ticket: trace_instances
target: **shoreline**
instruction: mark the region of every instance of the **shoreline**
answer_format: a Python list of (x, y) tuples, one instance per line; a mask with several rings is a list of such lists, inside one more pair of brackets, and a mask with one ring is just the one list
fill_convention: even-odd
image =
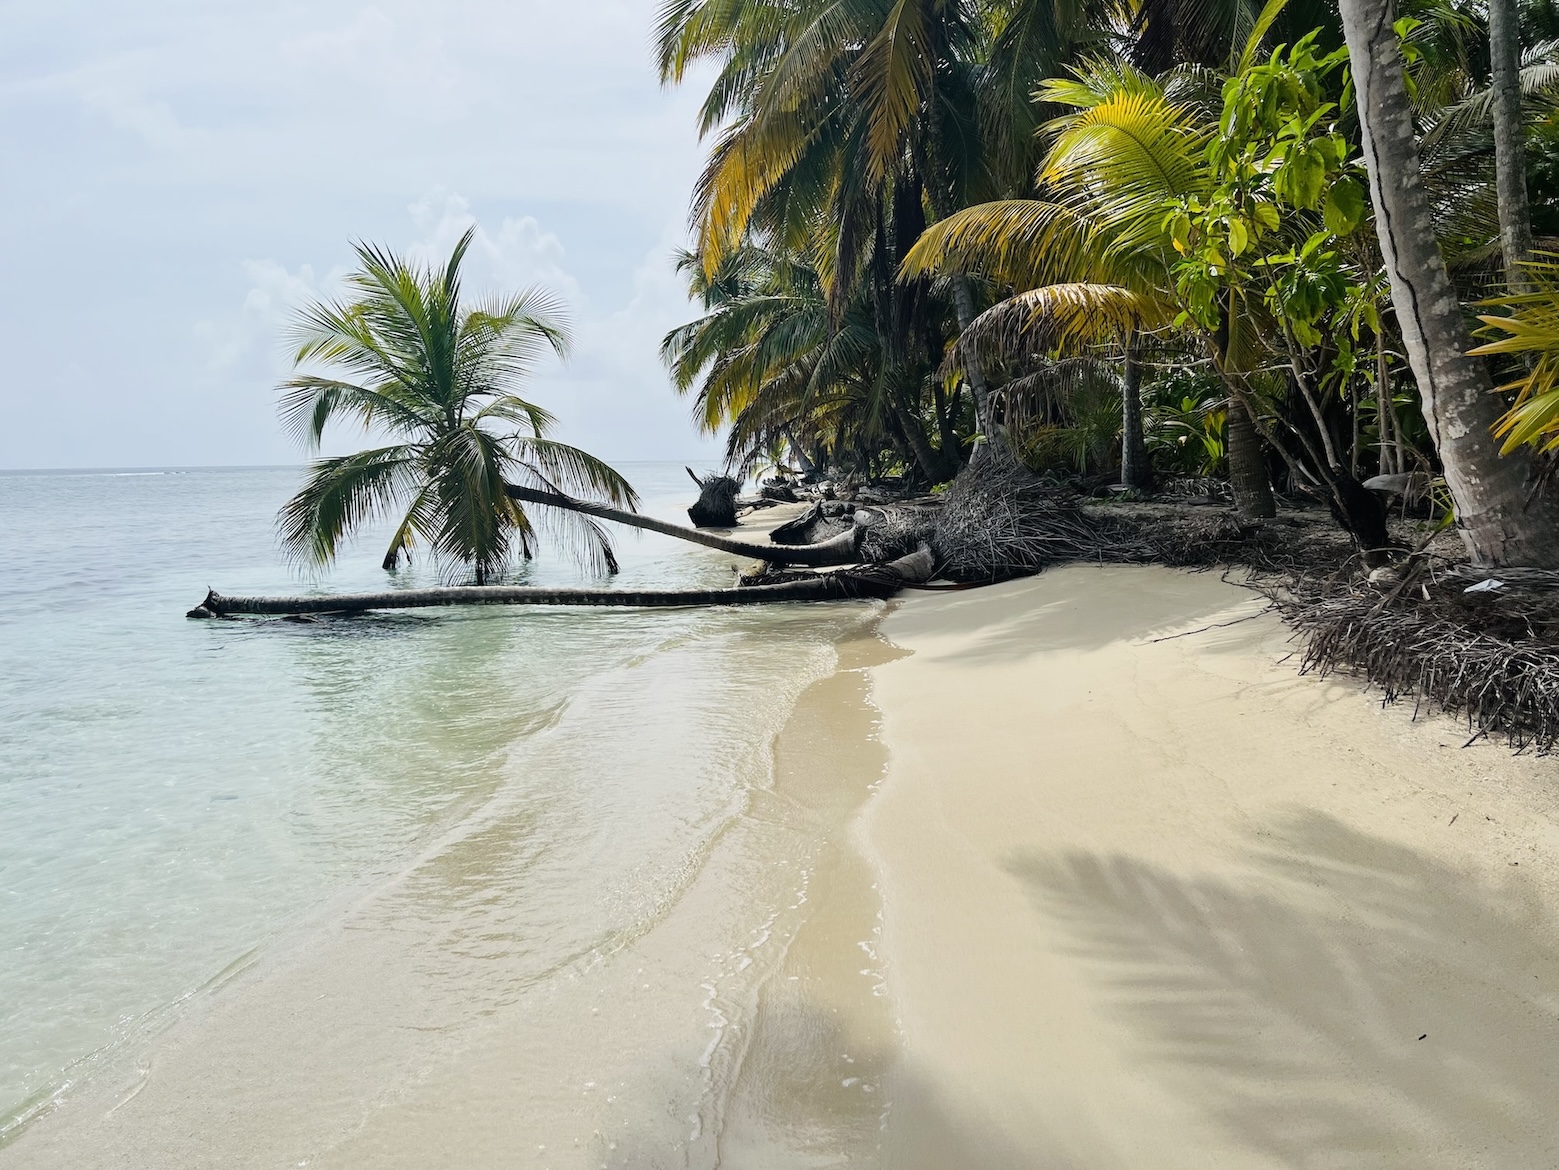
[[(849, 820), (882, 771), (865, 696), (864, 665), (881, 657), (874, 609), (853, 605), (775, 614), (789, 634), (757, 615), (712, 623), (729, 638), (769, 632), (763, 646), (832, 655), (819, 672), (797, 660), (783, 689), (752, 694), (771, 709), (721, 712), (756, 728), (780, 721), (745, 760), (724, 749), (711, 758), (718, 772), (743, 775), (737, 804), (716, 815), (696, 856), (664, 860), (665, 878), (643, 888), (645, 925), (536, 977), (520, 948), (485, 943), (513, 930), (522, 906), (503, 906), (519, 892), (500, 873), (514, 850), (528, 851), (524, 794), (499, 796), (444, 829), (402, 867), (344, 895), (278, 940), (216, 991), (196, 995), (149, 1040), (118, 1052), (0, 1150), (5, 1165), (66, 1167), (110, 1160), (121, 1166), (426, 1166), (455, 1153), (468, 1165), (638, 1166), (676, 1150), (693, 1165), (710, 1164), (727, 1140), (784, 1165), (796, 1132), (770, 1129), (770, 1102), (856, 1143), (875, 1139), (879, 1118), (870, 1092), (823, 1094), (809, 1103), (794, 1103), (794, 1081), (767, 1072), (792, 1067), (794, 987), (826, 987), (838, 1003), (867, 1016), (882, 1004), (858, 975), (856, 940), (876, 923), (869, 885), (841, 854)], [(622, 773), (634, 785), (677, 763), (659, 751)], [(758, 512), (743, 525), (762, 531), (797, 509), (783, 506)], [(667, 677), (659, 702), (670, 716), (684, 681)], [(860, 753), (843, 771), (828, 766), (843, 745)]]
[[(483, 838), (510, 814), (496, 805), (429, 845), (412, 866), (267, 952), (0, 1149), (7, 1166), (226, 1166), (409, 1167), (439, 1163), (564, 1167), (861, 1165), (887, 1170), (1346, 1165), (1536, 1165), (1559, 1161), (1559, 1127), (1547, 1121), (1547, 1091), (1559, 1072), (1559, 801), (1554, 765), (1485, 742), (1467, 750), (1453, 721), (1380, 705), (1354, 681), (1298, 676), (1287, 631), (1264, 598), (1212, 575), (1150, 566), (1072, 566), (980, 591), (917, 593), (836, 627), (832, 663), (799, 690), (768, 746), (768, 779), (751, 785), (643, 931), (533, 981), (501, 955), (451, 981), (439, 956), (479, 924), (423, 910), (409, 893), (434, 868), (470, 877), (476, 906), (499, 896), (490, 870), (522, 837)], [(747, 518), (778, 523), (793, 506)]]
[(1450, 720), (1380, 706), (1355, 683), (1298, 676), (1287, 631), (1263, 600), (1214, 576), (1153, 568), (1073, 566), (973, 594), (915, 595), (885, 619), (884, 636), (912, 653), (873, 672), (891, 762), (886, 782), (857, 827), (882, 879), (888, 976), (902, 1024), (904, 1049), (888, 1082), (909, 1120), (889, 1133), (884, 1165), (905, 1170), (955, 1164), (969, 1168), (1350, 1165), (1545, 1165), (1559, 1163), (1559, 1129), (1548, 1106), (1559, 1069), (1559, 794), (1554, 763), (1467, 740)]

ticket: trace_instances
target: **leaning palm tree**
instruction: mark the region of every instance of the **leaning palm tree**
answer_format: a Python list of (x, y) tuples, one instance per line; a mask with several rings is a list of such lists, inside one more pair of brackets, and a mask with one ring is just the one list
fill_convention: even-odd
[[(282, 508), (279, 524), (283, 549), (299, 563), (328, 565), (354, 530), (379, 518), (399, 516), (382, 565), (391, 570), (420, 545), (450, 571), (472, 570), (478, 586), (504, 571), (516, 553), (528, 560), (535, 552), (539, 527), (510, 489), (516, 484), (554, 495), (586, 495), (632, 511), (638, 498), (622, 475), (582, 450), (546, 437), (553, 415), (514, 391), (544, 353), (566, 354), (569, 334), (555, 297), (538, 287), (468, 305), (462, 301), (461, 266), (476, 229), (463, 236), (443, 268), (415, 264), (375, 245), (356, 245), (361, 267), (346, 280), (353, 299), (313, 304), (298, 315), (295, 365), (307, 368), (283, 383), (280, 410), (285, 424), (308, 450), (317, 451), (328, 424), (346, 419), (396, 439), (392, 444), (312, 462), (304, 488)], [(608, 537), (591, 519), (573, 511), (547, 509), (543, 519), (597, 570), (617, 571)]]

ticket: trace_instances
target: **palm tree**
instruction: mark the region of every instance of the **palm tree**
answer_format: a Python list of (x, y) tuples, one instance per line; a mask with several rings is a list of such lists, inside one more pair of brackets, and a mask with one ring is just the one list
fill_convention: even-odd
[[(298, 314), (295, 365), (312, 367), (283, 382), (280, 410), (285, 424), (308, 450), (317, 450), (329, 423), (350, 419), (397, 440), (388, 445), (312, 462), (305, 487), (284, 506), (279, 519), (282, 546), (293, 559), (315, 565), (330, 564), (351, 532), (379, 517), (400, 515), (382, 564), (392, 570), (420, 544), (447, 567), (470, 566), (478, 586), (504, 571), (516, 553), (529, 560), (536, 548), (538, 527), (509, 489), (513, 481), (541, 492), (586, 494), (631, 511), (638, 501), (629, 483), (608, 465), (575, 447), (545, 437), (555, 420), (549, 412), (513, 392), (543, 353), (567, 354), (568, 336), (560, 308), (552, 295), (536, 287), (469, 306), (463, 303), (460, 267), (474, 236), (474, 227), (461, 238), (443, 268), (414, 264), (377, 245), (355, 245), (361, 267), (347, 279), (353, 300), (315, 303)], [(609, 540), (591, 518), (555, 509), (546, 517), (597, 570), (617, 571)]]
[[(719, 0), (670, 0), (662, 10), (659, 47), (663, 80), (680, 81), (694, 60), (713, 57), (722, 66), (702, 111), (702, 131), (720, 133), (693, 200), (699, 252), (712, 275), (728, 252), (749, 243), (755, 231), (772, 243), (810, 249), (830, 288), (830, 303), (841, 310), (863, 278), (882, 211), (906, 191), (937, 220), (972, 201), (1016, 193), (1028, 180), (1037, 149), (1031, 132), (1038, 116), (1028, 97), (1035, 80), (1052, 74), (1093, 26), (1094, 0), (1079, 7), (1036, 2), (991, 5), (962, 0), (813, 0), (729, 4)], [(1000, 413), (978, 359), (970, 356), (962, 371), (988, 444), (1002, 449)], [(944, 283), (959, 329), (969, 326), (977, 311), (975, 291), (963, 273), (949, 273)]]
[(1531, 465), (1525, 450), (1500, 458), (1492, 433), (1501, 412), (1487, 371), (1478, 358), (1466, 356), (1472, 345), (1462, 309), (1435, 238), (1433, 212), (1420, 175), (1420, 161), (1401, 48), (1393, 27), (1394, 7), (1390, 0), (1340, 0), (1352, 65), (1364, 156), (1368, 166), (1376, 227), (1400, 326), (1420, 392), (1423, 414), (1445, 469), (1445, 478), (1455, 501), (1458, 524), (1473, 560), (1481, 565), (1559, 565), (1559, 506), (1529, 489)]
[[(970, 339), (1040, 332), (1057, 347), (1096, 346), (1113, 334), (1123, 353), (1123, 480), (1138, 487), (1140, 416), (1131, 343), (1140, 332), (1169, 326), (1180, 307), (1171, 270), (1176, 258), (1163, 232), (1164, 208), (1171, 199), (1205, 195), (1211, 182), (1204, 152), (1211, 129), (1200, 94), (1176, 94), (1162, 82), (1122, 62), (1096, 57), (1076, 66), (1072, 79), (1044, 81), (1036, 96), (1047, 103), (1078, 111), (1055, 119), (1046, 127), (1054, 137), (1038, 176), (1045, 199), (1011, 199), (970, 207), (932, 226), (906, 259), (906, 275), (963, 269), (1020, 291), (987, 311), (970, 331)], [(1275, 512), (1270, 485), (1245, 395), (1231, 401), (1229, 443), (1235, 493), (1242, 515), (1271, 516)], [(1249, 364), (1235, 360), (1249, 350), (1226, 337), (1216, 346), (1219, 369), (1233, 382)]]

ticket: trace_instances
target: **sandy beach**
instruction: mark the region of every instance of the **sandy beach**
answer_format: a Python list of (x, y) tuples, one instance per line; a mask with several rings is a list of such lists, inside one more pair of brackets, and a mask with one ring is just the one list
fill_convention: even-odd
[(879, 864), (884, 898), (884, 944), (902, 1046), (888, 1089), (895, 1102), (883, 1164), (898, 1167), (1005, 1167), (1550, 1166), (1559, 1164), (1559, 1124), (1551, 1107), (1559, 1081), (1559, 766), (1468, 739), (1453, 721), (1386, 709), (1354, 684), (1297, 677), (1284, 629), (1255, 596), (1209, 575), (1141, 568), (1069, 568), (995, 589), (913, 597), (884, 622), (884, 635), (911, 653), (874, 672), (890, 758), (888, 778), (858, 829)]
[(835, 669), (802, 691), (775, 742), (773, 768), (637, 934), (535, 977), (504, 947), (460, 948), (458, 939), (524, 939), (527, 881), (503, 873), (531, 830), (522, 809), (486, 811), (430, 848), (417, 864), (202, 992), (169, 1028), (94, 1077), (0, 1153), (5, 1167), (726, 1167), (875, 1166), (890, 1170), (1335, 1166), (1502, 1167), (1559, 1165), (1559, 1126), (1548, 1107), (1559, 1080), (1559, 798), (1554, 763), (1475, 743), (1450, 720), (1386, 708), (1354, 683), (1298, 677), (1285, 630), (1258, 596), (1212, 575), (1156, 569), (1072, 567), (992, 589), (915, 594), (839, 639)]

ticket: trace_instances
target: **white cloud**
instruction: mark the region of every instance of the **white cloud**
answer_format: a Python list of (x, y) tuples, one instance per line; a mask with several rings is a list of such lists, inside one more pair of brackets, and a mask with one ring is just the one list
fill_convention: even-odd
[[(9, 279), (0, 293), (0, 337), (17, 359), (0, 384), (0, 465), (269, 462), (294, 458), (275, 424), (273, 394), (286, 309), (351, 266), (350, 240), (367, 239), (436, 256), (476, 219), (482, 228), (470, 259), (472, 291), (546, 283), (569, 301), (578, 333), (574, 363), (539, 377), (538, 392), (553, 396), (570, 438), (595, 442), (614, 459), (690, 453), (700, 445), (659, 367), (656, 345), (687, 310), (670, 263), (701, 156), (694, 123), (699, 86), (663, 91), (651, 63), (653, 0), (601, 0), (586, 6), (541, 0), (275, 0), (246, 6), (197, 0), (54, 0), (48, 5), (0, 5), (0, 129), (7, 142), (6, 182), (0, 185), (0, 237)], [(50, 401), (74, 402), (79, 420), (55, 446)], [(79, 290), (107, 285), (134, 294), (82, 298)], [(68, 321), (49, 306), (72, 302)]]

